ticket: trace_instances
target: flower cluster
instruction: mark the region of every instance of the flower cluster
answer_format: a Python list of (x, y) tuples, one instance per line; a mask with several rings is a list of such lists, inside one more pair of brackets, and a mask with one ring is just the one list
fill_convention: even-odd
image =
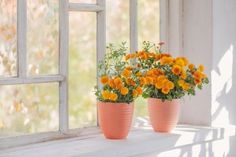
[(157, 46), (148, 42), (144, 42), (143, 45), (144, 45), (143, 50), (132, 54), (128, 54), (125, 58), (127, 62), (131, 61), (136, 63), (136, 67), (139, 68), (139, 76), (141, 86), (143, 86), (143, 96), (146, 97), (158, 98), (164, 100), (178, 99), (182, 97), (187, 94), (195, 95), (195, 90), (197, 86), (200, 90), (203, 84), (208, 84), (208, 79), (204, 73), (204, 66), (200, 64), (197, 68), (194, 64), (189, 63), (188, 59), (184, 57), (180, 57), (174, 58), (170, 54), (162, 52), (162, 48), (163, 42)]
[(125, 43), (122, 43), (119, 47), (115, 47), (115, 46), (111, 44), (107, 47), (109, 51), (105, 56), (104, 60), (102, 60), (99, 64), (98, 68), (99, 72), (99, 79), (101, 84), (101, 88), (97, 87), (97, 89), (96, 94), (99, 100), (105, 102), (124, 102), (129, 103), (134, 101), (134, 99), (141, 95), (142, 95), (142, 89), (140, 86), (140, 82), (137, 76), (138, 71), (139, 72), (138, 68), (131, 67), (125, 60), (126, 50), (127, 52), (127, 47), (125, 47)]
[(150, 97), (165, 100), (179, 99), (186, 94), (195, 95), (196, 88), (201, 89), (203, 85), (209, 82), (204, 70), (204, 66), (202, 65), (196, 66), (190, 63), (186, 57), (174, 57), (167, 53), (162, 53), (162, 46), (164, 43), (162, 42), (157, 45), (145, 41), (143, 44), (143, 50), (127, 54), (127, 47), (125, 47), (125, 43), (123, 43), (117, 48), (111, 44), (107, 47), (109, 51), (105, 56), (104, 60), (99, 63), (99, 76), (101, 87), (97, 88), (96, 95), (100, 101), (109, 102), (125, 102), (130, 103), (136, 98), (141, 95), (145, 98)]

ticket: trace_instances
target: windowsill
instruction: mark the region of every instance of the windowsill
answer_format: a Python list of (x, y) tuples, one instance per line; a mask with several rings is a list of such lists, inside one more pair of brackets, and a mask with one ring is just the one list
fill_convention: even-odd
[(143, 128), (133, 129), (130, 133), (128, 138), (124, 140), (108, 140), (104, 138), (102, 134), (98, 134), (90, 136), (87, 138), (82, 139), (78, 137), (67, 139), (46, 142), (4, 150), (0, 152), (0, 157), (16, 157), (20, 156), (29, 157), (35, 156), (33, 157), (65, 157), (88, 156), (97, 156), (102, 154), (103, 157), (119, 157), (134, 156), (140, 154), (155, 152), (159, 153), (171, 149), (187, 145), (221, 139), (225, 137), (225, 130), (221, 128), (203, 127), (198, 126), (182, 125), (178, 125), (176, 129), (171, 133), (159, 133), (153, 132), (151, 127), (147, 127)]

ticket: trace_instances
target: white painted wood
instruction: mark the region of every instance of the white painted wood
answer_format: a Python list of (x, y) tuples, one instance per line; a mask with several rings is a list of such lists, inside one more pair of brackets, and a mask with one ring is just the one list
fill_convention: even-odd
[(69, 11), (76, 11), (91, 12), (96, 12), (103, 11), (105, 9), (104, 6), (100, 5), (93, 4), (89, 4), (73, 3), (69, 3)]
[(68, 130), (69, 125), (68, 118), (68, 61), (69, 41), (69, 21), (68, 4), (68, 0), (60, 0), (59, 7), (59, 30), (60, 34), (59, 51), (59, 72), (64, 78), (64, 80), (59, 83), (59, 129), (61, 133), (66, 133)]
[(79, 156), (88, 157), (93, 157), (97, 156), (108, 157), (126, 157), (142, 155), (145, 156), (145, 154), (153, 153), (158, 154), (167, 150), (180, 148), (186, 146), (218, 140), (222, 139), (228, 135), (224, 135), (224, 129), (218, 128), (205, 127), (193, 126), (180, 125), (171, 133), (158, 133), (153, 131), (151, 127), (147, 127), (142, 129), (136, 129), (131, 131), (127, 139), (123, 140), (106, 140), (102, 134), (93, 135), (89, 138), (81, 140), (81, 138), (74, 138), (61, 140), (42, 143), (33, 145), (10, 149), (4, 150), (0, 152), (0, 157), (17, 157), (19, 156), (30, 157), (81, 157)]
[(183, 27), (183, 1), (181, 0), (171, 0), (173, 1), (169, 1), (169, 32), (168, 36), (169, 40), (168, 41), (169, 45), (168, 46), (168, 51), (172, 54), (176, 56), (179, 55), (181, 55), (183, 51), (183, 35), (182, 31)]
[(1, 78), (0, 81), (0, 85), (6, 85), (23, 84), (27, 84), (40, 83), (57, 82), (62, 81), (64, 80), (64, 76), (60, 75), (46, 75), (44, 76), (39, 76), (23, 78), (14, 77), (8, 78)]
[[(97, 52), (97, 66), (99, 62), (100, 61), (104, 58), (106, 51), (106, 8), (106, 1), (104, 0), (97, 0), (97, 5), (100, 5), (98, 6), (105, 9), (101, 10), (103, 11), (97, 12), (97, 38), (96, 42)], [(97, 80), (97, 84), (98, 88), (101, 88), (101, 84), (98, 78)], [(97, 70), (97, 79), (98, 77), (98, 68)], [(97, 119), (98, 119), (98, 111), (97, 113)], [(97, 122), (97, 126), (99, 125), (98, 121)]]
[(57, 131), (53, 132), (38, 133), (29, 135), (20, 135), (7, 138), (5, 137), (0, 138), (0, 152), (3, 150), (11, 148), (14, 148), (19, 149), (16, 147), (24, 146), (26, 145), (30, 147), (31, 144), (36, 143), (41, 143), (47, 141), (52, 141), (52, 143), (56, 141), (54, 140), (66, 139), (75, 137), (79, 137), (79, 139), (84, 139), (89, 138), (94, 135), (96, 134), (96, 135), (100, 133), (100, 130), (96, 127), (88, 127), (90, 128), (76, 129), (70, 130), (66, 133), (61, 133)]
[(164, 49), (164, 50), (168, 51), (168, 43), (169, 39), (168, 41), (169, 27), (169, 0), (160, 0), (160, 11), (159, 9), (160, 17), (160, 40), (165, 42)]
[(25, 0), (17, 0), (17, 57), (17, 65), (18, 77), (25, 78), (27, 74), (27, 48), (26, 44), (27, 40), (26, 41), (27, 31), (27, 1)]
[(132, 53), (138, 50), (138, 29), (137, 14), (138, 11), (137, 6), (137, 0), (130, 0), (130, 49), (131, 53)]

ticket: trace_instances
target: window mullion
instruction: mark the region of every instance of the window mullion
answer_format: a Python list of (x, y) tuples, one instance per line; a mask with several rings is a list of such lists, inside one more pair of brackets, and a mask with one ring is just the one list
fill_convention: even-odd
[[(97, 5), (104, 9), (101, 11), (97, 12), (97, 41), (96, 39), (97, 45), (97, 66), (98, 68), (98, 63), (103, 59), (106, 51), (106, 1), (104, 0), (97, 0)], [(100, 89), (100, 87), (101, 85), (97, 78), (97, 84)], [(97, 71), (97, 76), (98, 74), (98, 69)], [(97, 125), (99, 125), (98, 123), (97, 121)]]
[(18, 55), (17, 60), (18, 68), (17, 66), (18, 72), (18, 77), (23, 78), (25, 78), (27, 74), (27, 44), (26, 46), (27, 38), (27, 1), (25, 0), (17, 0), (17, 47)]
[(137, 9), (137, 0), (130, 0), (130, 51), (133, 52), (137, 51), (138, 49), (138, 30), (137, 15), (138, 10)]
[(59, 83), (59, 129), (61, 133), (66, 133), (68, 130), (68, 125), (69, 127), (68, 120), (68, 94), (68, 59), (69, 39), (69, 21), (68, 4), (68, 0), (60, 0), (59, 3), (59, 31), (60, 35), (59, 50), (59, 72), (64, 78), (64, 80)]

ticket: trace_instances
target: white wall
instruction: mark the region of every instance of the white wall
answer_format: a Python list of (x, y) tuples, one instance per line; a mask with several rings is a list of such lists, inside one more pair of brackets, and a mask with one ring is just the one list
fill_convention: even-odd
[[(183, 0), (182, 18), (176, 17), (174, 16), (182, 15), (174, 13), (172, 9), (174, 6), (176, 11), (179, 6), (171, 5), (170, 6), (170, 28), (171, 35), (169, 35), (170, 49), (171, 51), (180, 50), (179, 54), (186, 56), (195, 64), (204, 64), (206, 67), (206, 72), (210, 79), (211, 83), (201, 91), (197, 91), (196, 97), (186, 97), (183, 101), (181, 110), (180, 123), (183, 123), (199, 125), (209, 125), (221, 127), (230, 127), (236, 132), (236, 78), (236, 0)], [(230, 148), (227, 156), (233, 157), (236, 156), (236, 137), (233, 136), (228, 139), (228, 143)], [(173, 19), (181, 19), (182, 28), (179, 33), (182, 33), (182, 36), (178, 34), (173, 37), (173, 33), (172, 29), (176, 26), (178, 31), (179, 27)], [(181, 46), (180, 42), (175, 42), (177, 38), (175, 37), (182, 37), (182, 50), (175, 47)]]
[[(210, 73), (212, 66), (212, 0), (183, 0), (183, 18), (182, 22), (183, 32), (182, 38), (183, 42), (183, 51), (179, 53), (185, 56), (196, 65), (201, 64), (205, 65), (207, 74), (210, 78)], [(202, 125), (210, 125), (211, 121), (211, 85), (207, 85), (202, 91), (197, 91), (196, 96), (192, 97), (187, 96), (184, 98), (181, 110), (182, 112), (180, 119), (181, 123), (193, 124)]]

